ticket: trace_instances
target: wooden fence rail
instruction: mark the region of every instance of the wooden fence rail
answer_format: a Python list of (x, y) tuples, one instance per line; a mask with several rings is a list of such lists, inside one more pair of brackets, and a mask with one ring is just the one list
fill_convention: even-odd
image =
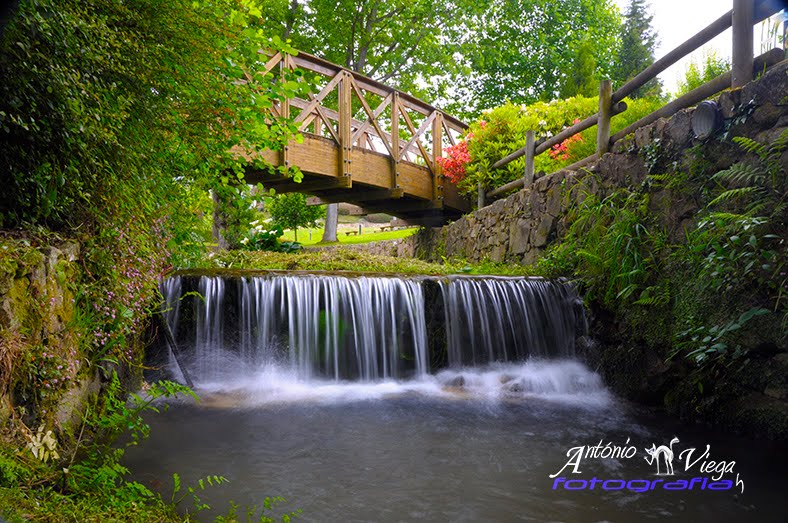
[[(598, 125), (596, 153), (564, 168), (570, 170), (579, 168), (596, 160), (609, 150), (611, 145), (637, 129), (664, 117), (668, 117), (730, 87), (740, 87), (753, 79), (754, 74), (785, 59), (785, 51), (776, 48), (758, 57), (753, 58), (753, 26), (782, 9), (767, 0), (733, 0), (733, 9), (658, 60), (613, 92), (609, 80), (603, 80), (600, 86), (600, 105), (597, 113), (571, 126), (552, 137), (536, 144), (528, 139), (525, 146), (493, 164), (493, 169), (498, 169), (521, 157), (526, 155), (526, 169), (523, 177), (487, 192), (479, 185), (478, 203), (481, 208), (487, 199), (498, 197), (514, 189), (528, 186), (533, 180), (533, 167), (534, 156), (541, 154), (567, 139), (593, 126)], [(612, 117), (626, 110), (627, 106), (622, 100), (682, 58), (699, 48), (732, 26), (733, 28), (733, 58), (732, 71), (723, 74), (666, 105), (610, 137), (610, 122)]]

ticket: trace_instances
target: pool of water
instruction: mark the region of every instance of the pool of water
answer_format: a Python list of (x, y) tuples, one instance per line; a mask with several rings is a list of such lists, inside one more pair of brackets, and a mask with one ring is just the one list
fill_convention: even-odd
[[(332, 522), (466, 521), (637, 522), (644, 521), (785, 522), (786, 450), (777, 445), (725, 437), (713, 431), (682, 426), (627, 405), (606, 391), (597, 376), (575, 361), (522, 363), (445, 372), (411, 381), (366, 383), (302, 380), (270, 365), (240, 379), (198, 384), (201, 403), (174, 402), (166, 413), (150, 417), (151, 437), (140, 446), (128, 449), (126, 463), (136, 479), (169, 496), (172, 472), (177, 472), (186, 485), (210, 473), (225, 476), (230, 482), (200, 493), (216, 510), (203, 518), (225, 511), (232, 501), (242, 506), (262, 503), (266, 496), (284, 496), (279, 512), (302, 509), (299, 521)], [(575, 475), (572, 464), (552, 479), (567, 463), (569, 449), (601, 443), (618, 446), (618, 455), (634, 446), (635, 456), (582, 457)], [(645, 447), (667, 445), (674, 436), (674, 476), (657, 476), (655, 465), (647, 463)], [(710, 490), (715, 473), (699, 471), (701, 462), (725, 461), (728, 469), (716, 486), (724, 490)], [(680, 452), (695, 447), (691, 462), (709, 446), (709, 455), (686, 471)], [(678, 487), (695, 477), (709, 477), (703, 490), (699, 479), (691, 489), (665, 490), (666, 482)]]

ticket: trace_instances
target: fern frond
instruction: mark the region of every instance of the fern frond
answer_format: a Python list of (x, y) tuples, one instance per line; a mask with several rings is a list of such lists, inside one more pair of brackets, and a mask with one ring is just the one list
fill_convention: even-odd
[(730, 184), (741, 185), (749, 185), (762, 184), (766, 177), (764, 171), (752, 165), (741, 163), (737, 163), (728, 169), (720, 171), (713, 175), (712, 179)]
[(756, 155), (760, 156), (766, 152), (767, 146), (747, 137), (740, 136), (733, 138), (733, 142), (738, 145), (748, 153), (756, 154)]
[(740, 199), (748, 195), (755, 193), (760, 190), (756, 187), (749, 186), (735, 189), (730, 189), (722, 193), (711, 201), (708, 205), (708, 207), (712, 207), (722, 203), (726, 203), (735, 200)]
[(788, 129), (785, 129), (769, 147), (772, 150), (776, 150), (781, 152), (788, 148)]

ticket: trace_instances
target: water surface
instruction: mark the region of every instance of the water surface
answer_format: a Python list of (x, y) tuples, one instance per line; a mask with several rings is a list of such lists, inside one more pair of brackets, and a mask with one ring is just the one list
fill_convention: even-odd
[[(152, 438), (127, 453), (127, 463), (136, 478), (166, 494), (172, 472), (178, 472), (186, 484), (208, 474), (224, 475), (230, 483), (206, 491), (204, 498), (215, 507), (228, 507), (231, 500), (241, 505), (260, 504), (265, 496), (284, 496), (283, 510), (303, 509), (300, 521), (340, 522), (367, 521), (500, 521), (625, 522), (648, 521), (785, 522), (785, 453), (779, 446), (723, 437), (712, 431), (692, 430), (632, 408), (607, 392), (596, 375), (575, 361), (532, 361), (449, 371), (406, 381), (346, 382), (301, 378), (291, 371), (268, 364), (235, 379), (198, 383), (202, 404), (175, 403), (168, 412), (150, 418)], [(667, 444), (674, 435), (680, 439), (674, 450), (711, 445), (712, 458), (736, 462), (734, 471), (744, 483), (744, 490), (669, 491), (658, 488), (649, 492), (553, 489), (554, 481), (548, 477), (566, 464), (568, 448), (611, 442), (622, 447), (628, 439), (639, 451), (634, 458), (583, 460), (579, 475), (564, 471), (568, 479), (657, 479), (654, 467), (645, 461), (645, 446)], [(675, 458), (676, 479), (701, 475), (695, 470), (687, 473)]]

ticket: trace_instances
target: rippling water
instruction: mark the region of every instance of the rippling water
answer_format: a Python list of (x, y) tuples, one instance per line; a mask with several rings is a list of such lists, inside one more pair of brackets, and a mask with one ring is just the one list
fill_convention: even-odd
[[(226, 510), (231, 500), (241, 505), (260, 504), (265, 496), (284, 496), (283, 510), (303, 509), (300, 521), (340, 522), (361, 521), (563, 521), (567, 522), (712, 521), (716, 522), (785, 521), (785, 452), (781, 447), (722, 437), (712, 431), (692, 430), (631, 408), (607, 392), (596, 374), (574, 361), (532, 362), (447, 371), (410, 381), (350, 382), (303, 380), (283, 368), (267, 365), (241, 378), (200, 384), (201, 404), (174, 403), (166, 413), (149, 418), (153, 433), (147, 442), (127, 452), (127, 464), (137, 479), (167, 495), (172, 472), (178, 472), (186, 484), (208, 474), (220, 474), (230, 482), (207, 490), (204, 498), (216, 508)], [(674, 435), (681, 439), (675, 450), (711, 445), (712, 459), (733, 461), (746, 490), (698, 491), (565, 490), (548, 477), (566, 464), (569, 448), (608, 442), (623, 446), (628, 438), (639, 452), (633, 459), (584, 459), (578, 475), (563, 471), (567, 479), (592, 478), (656, 479), (654, 467), (645, 461), (645, 446), (667, 444)], [(684, 471), (675, 459), (676, 479), (699, 475)]]

